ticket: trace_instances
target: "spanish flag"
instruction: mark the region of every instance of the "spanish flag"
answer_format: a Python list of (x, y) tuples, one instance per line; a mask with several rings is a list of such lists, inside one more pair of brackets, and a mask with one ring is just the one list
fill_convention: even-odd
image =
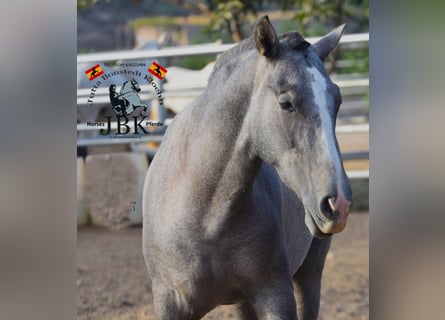
[(157, 63), (153, 61), (153, 62), (149, 68), (148, 71), (159, 79), (162, 80), (167, 72), (167, 69), (166, 69)]
[(90, 81), (104, 74), (104, 72), (100, 64), (98, 64), (85, 71), (85, 73), (87, 77)]

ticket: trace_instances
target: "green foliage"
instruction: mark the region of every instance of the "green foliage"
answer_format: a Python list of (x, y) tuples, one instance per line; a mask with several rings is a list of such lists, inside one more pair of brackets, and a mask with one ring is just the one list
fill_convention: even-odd
[(361, 49), (351, 50), (343, 50), (339, 52), (338, 60), (347, 61), (349, 64), (341, 68), (340, 73), (356, 73), (367, 74), (369, 71), (369, 47), (367, 46)]
[[(349, 18), (357, 21), (363, 25), (367, 25), (369, 21), (369, 0), (285, 0), (263, 1), (235, 0), (226, 1), (218, 0), (208, 0), (206, 1), (197, 1), (207, 4), (209, 9), (210, 23), (207, 30), (210, 32), (225, 32), (231, 34), (234, 41), (239, 41), (240, 36), (244, 37), (245, 25), (251, 25), (254, 20), (257, 13), (261, 10), (266, 10), (271, 7), (277, 7), (281, 9), (295, 12), (292, 20), (297, 22), (297, 29), (307, 36), (315, 36), (323, 34), (326, 30), (325, 26), (339, 25)], [(285, 25), (281, 31), (286, 31), (290, 30), (290, 25)]]
[(91, 50), (83, 48), (77, 48), (77, 54), (81, 54), (90, 53), (91, 51)]
[(255, 7), (251, 1), (232, 0), (226, 1), (217, 0), (215, 1), (209, 1), (209, 7), (212, 9), (209, 14), (210, 21), (206, 31), (209, 33), (226, 33), (230, 34), (235, 42), (241, 41), (245, 36), (244, 31), (246, 24), (251, 24), (254, 20), (254, 15), (256, 11)]
[(364, 15), (368, 20), (369, 22), (369, 0), (349, 0), (349, 2), (353, 5), (357, 7), (360, 7), (364, 9)]
[(295, 23), (292, 21), (286, 20), (281, 23), (278, 30), (277, 30), (279, 34), (284, 33), (289, 31), (297, 29), (296, 28)]
[(307, 28), (310, 23), (314, 21), (324, 23), (331, 17), (334, 15), (334, 3), (331, 1), (304, 0), (303, 0), (293, 0), (296, 11), (296, 13), (293, 18), (298, 22), (299, 26), (299, 30), (304, 34), (309, 34)]
[(144, 26), (156, 26), (165, 27), (180, 24), (177, 18), (173, 17), (163, 16), (156, 16), (154, 17), (146, 17), (132, 20), (127, 25), (131, 28), (136, 28)]
[(215, 60), (215, 59), (214, 55), (202, 55), (198, 56), (191, 56), (183, 57), (179, 63), (178, 62), (178, 66), (188, 69), (195, 70), (200, 70), (204, 68), (207, 64)]
[(97, 0), (77, 0), (77, 8), (78, 10), (82, 10), (93, 4), (97, 2)]
[(221, 36), (217, 34), (213, 34), (209, 35), (204, 33), (205, 32), (201, 32), (201, 34), (196, 36), (189, 40), (189, 43), (192, 44), (199, 44), (219, 41), (221, 38)]
[(351, 188), (353, 193), (353, 202), (351, 210), (354, 211), (368, 211), (369, 209), (369, 179), (350, 179)]
[(369, 19), (369, 0), (293, 0), (281, 0), (276, 2), (280, 3), (282, 10), (290, 10), (296, 12), (293, 18), (298, 24), (298, 28), (303, 34), (310, 35), (315, 35), (312, 29), (314, 25), (339, 25), (349, 19), (355, 20), (364, 25), (368, 25)]

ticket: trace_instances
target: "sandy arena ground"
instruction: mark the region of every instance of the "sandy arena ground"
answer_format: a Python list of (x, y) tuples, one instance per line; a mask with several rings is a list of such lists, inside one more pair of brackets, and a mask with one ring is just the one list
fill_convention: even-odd
[[(134, 320), (154, 320), (152, 298), (146, 269), (144, 264), (141, 247), (141, 227), (135, 227), (112, 232), (103, 228), (79, 227), (78, 232), (77, 259), (78, 319)], [(369, 319), (369, 251), (368, 247), (369, 243), (368, 229), (369, 225), (369, 213), (350, 213), (346, 229), (341, 233), (335, 236), (326, 262), (322, 285), (322, 295), (319, 320), (344, 320), (348, 319), (361, 320)], [(217, 320), (236, 319), (231, 306), (223, 306), (215, 309), (204, 318)]]

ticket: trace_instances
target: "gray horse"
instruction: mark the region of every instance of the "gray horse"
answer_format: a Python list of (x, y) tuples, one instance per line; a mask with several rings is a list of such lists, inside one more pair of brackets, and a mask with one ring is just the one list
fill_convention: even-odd
[(340, 89), (328, 78), (322, 60), (336, 47), (345, 27), (338, 27), (311, 46), (297, 31), (277, 36), (266, 15), (255, 24), (252, 36), (218, 57), (205, 91), (175, 118), (167, 131), (163, 142), (151, 164), (145, 180), (143, 206), (143, 252), (152, 283), (155, 312), (160, 319), (199, 319), (219, 304), (237, 304), (241, 319), (298, 319), (316, 319), (318, 314), (322, 271), (332, 234), (343, 230), (351, 203), (351, 189), (343, 167), (335, 134), (335, 120), (341, 101)]

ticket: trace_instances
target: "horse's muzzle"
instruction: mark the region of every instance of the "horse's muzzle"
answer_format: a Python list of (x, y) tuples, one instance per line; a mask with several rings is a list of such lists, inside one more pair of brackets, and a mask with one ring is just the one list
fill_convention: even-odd
[(347, 199), (341, 192), (336, 198), (328, 196), (329, 197), (324, 197), (320, 204), (320, 209), (327, 219), (323, 224), (318, 226), (323, 233), (336, 233), (340, 232), (344, 229), (346, 225), (346, 221), (351, 207), (352, 202)]

